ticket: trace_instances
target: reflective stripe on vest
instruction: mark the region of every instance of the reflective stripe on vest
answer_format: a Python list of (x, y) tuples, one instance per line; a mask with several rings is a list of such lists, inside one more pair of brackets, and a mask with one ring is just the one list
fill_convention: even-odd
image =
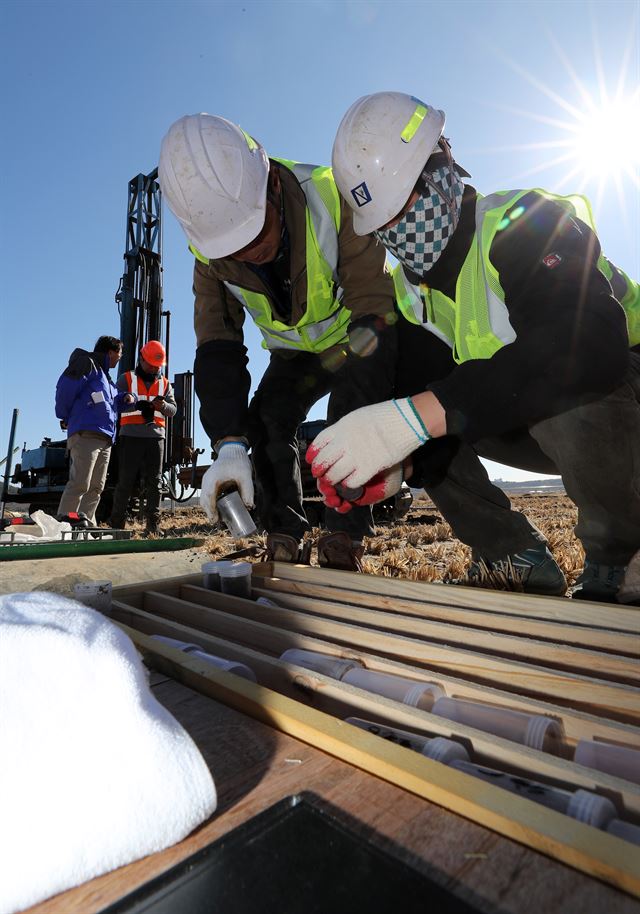
[[(157, 377), (148, 389), (145, 383), (132, 370), (124, 373), (129, 391), (137, 395), (139, 401), (152, 401), (156, 396), (166, 394), (168, 387), (168, 380), (163, 376)], [(147, 423), (140, 410), (133, 410), (121, 414), (120, 421), (121, 426), (130, 425), (142, 425)], [(164, 414), (154, 409), (154, 424), (164, 428), (166, 423)]]
[[(224, 285), (249, 312), (263, 335), (263, 347), (268, 349), (295, 348), (306, 351), (321, 352), (335, 345), (346, 341), (350, 313), (341, 303), (343, 291), (338, 284), (339, 234), (340, 224), (340, 200), (331, 169), (327, 167), (302, 164), (274, 157), (279, 162), (292, 171), (300, 185), (306, 200), (306, 250), (307, 304), (305, 312), (295, 326), (274, 319), (268, 296), (225, 281)], [(191, 245), (191, 250), (202, 263), (210, 262)]]
[[(487, 197), (478, 197), (476, 205), (476, 231), (469, 251), (457, 279), (455, 301), (423, 284), (419, 287), (409, 283), (400, 265), (394, 269), (394, 282), (400, 310), (407, 319), (423, 326), (453, 347), (453, 357), (457, 363), (479, 358), (491, 358), (499, 348), (515, 340), (516, 334), (511, 325), (498, 273), (488, 257), (495, 234), (504, 227), (505, 214), (517, 201), (532, 190), (495, 192)], [(640, 340), (640, 287), (601, 255), (597, 266), (612, 284), (615, 280), (626, 294), (616, 296), (625, 310), (631, 346)], [(578, 195), (563, 197), (536, 188), (534, 192), (562, 206), (572, 215), (584, 222), (595, 232), (594, 220), (588, 200)]]

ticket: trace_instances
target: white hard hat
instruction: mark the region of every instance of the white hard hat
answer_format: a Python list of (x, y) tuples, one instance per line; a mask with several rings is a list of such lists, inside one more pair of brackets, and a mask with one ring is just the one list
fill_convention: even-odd
[(334, 143), (332, 157), (333, 173), (340, 192), (354, 212), (353, 223), (356, 234), (365, 235), (383, 226), (402, 210), (421, 174), (427, 160), (436, 149), (444, 128), (445, 114), (412, 96), (397, 92), (382, 92), (362, 97), (351, 106), (341, 121)]
[(227, 256), (243, 248), (259, 234), (265, 222), (269, 160), (263, 147), (236, 125), (221, 117), (202, 113), (182, 117), (172, 125), (162, 141), (158, 171), (161, 190), (170, 208), (181, 224), (190, 243), (206, 257), (215, 259)]

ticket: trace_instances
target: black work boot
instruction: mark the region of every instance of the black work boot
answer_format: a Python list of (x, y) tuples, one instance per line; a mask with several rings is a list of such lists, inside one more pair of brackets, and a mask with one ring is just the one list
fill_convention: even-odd
[(362, 572), (362, 559), (364, 552), (364, 548), (361, 542), (353, 541), (348, 533), (344, 531), (339, 531), (322, 535), (319, 539), (317, 544), (318, 554), (318, 559), (320, 566), (340, 570)]
[(147, 520), (145, 530), (145, 536), (157, 536), (161, 535), (159, 520), (151, 518)]
[(282, 533), (272, 533), (267, 535), (266, 542), (266, 560), (290, 563), (309, 564), (310, 558), (310, 544), (298, 540), (294, 537), (290, 535)]
[(498, 587), (502, 580), (507, 590), (509, 584), (516, 584), (518, 590), (532, 594), (560, 596), (564, 595), (567, 589), (567, 583), (563, 573), (546, 545), (540, 545), (495, 561), (480, 560), (472, 562), (465, 578), (452, 582), (481, 587), (484, 581), (489, 588), (493, 582)]
[(617, 603), (617, 595), (624, 578), (626, 566), (606, 565), (585, 560), (584, 568), (571, 591), (571, 597), (574, 599), (589, 600), (608, 603)]
[(56, 519), (61, 522), (67, 522), (71, 525), (72, 529), (87, 529), (93, 526), (84, 512), (70, 512), (65, 515), (57, 515)]

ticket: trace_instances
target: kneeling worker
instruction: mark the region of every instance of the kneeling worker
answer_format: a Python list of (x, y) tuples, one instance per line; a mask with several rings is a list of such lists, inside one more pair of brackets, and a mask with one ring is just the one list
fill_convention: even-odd
[(640, 545), (640, 287), (602, 255), (589, 204), (581, 195), (563, 197), (540, 189), (501, 190), (484, 197), (461, 179), (467, 174), (454, 162), (444, 132), (444, 113), (402, 93), (385, 92), (360, 98), (344, 116), (334, 143), (333, 166), (338, 187), (352, 209), (355, 233), (372, 233), (401, 262), (394, 272), (401, 311), (422, 337), (411, 358), (399, 343), (404, 378), (399, 382), (395, 400), (357, 410), (320, 434), (309, 450), (314, 470), (333, 505), (344, 508), (330, 488), (340, 483), (350, 487), (366, 485), (380, 471), (387, 476), (410, 455), (414, 468), (413, 485), (423, 484), (458, 536), (490, 564), (521, 568), (525, 591), (563, 593), (564, 581), (542, 537), (511, 507), (505, 495), (490, 483), (477, 454), (520, 468), (559, 474), (579, 513), (576, 531), (587, 557), (573, 597), (614, 602), (628, 563)]

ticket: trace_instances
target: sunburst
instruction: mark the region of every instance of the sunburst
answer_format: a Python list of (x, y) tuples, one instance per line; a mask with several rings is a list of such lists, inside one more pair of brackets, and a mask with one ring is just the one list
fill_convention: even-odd
[(605, 72), (598, 41), (598, 29), (593, 21), (593, 62), (585, 54), (580, 62), (587, 65), (590, 75), (588, 80), (578, 75), (572, 62), (551, 32), (548, 37), (569, 78), (570, 85), (563, 94), (535, 76), (516, 61), (510, 58), (504, 61), (552, 102), (559, 111), (555, 117), (547, 106), (544, 113), (498, 105), (503, 110), (545, 125), (544, 134), (538, 142), (498, 147), (501, 152), (514, 151), (536, 154), (536, 164), (519, 172), (506, 181), (520, 181), (531, 176), (545, 173), (554, 175), (552, 189), (558, 192), (587, 193), (597, 209), (603, 197), (614, 188), (620, 210), (626, 223), (630, 207), (638, 208), (637, 191), (640, 187), (640, 68), (638, 46), (638, 20), (635, 14), (629, 23), (627, 45), (621, 52), (616, 72)]

